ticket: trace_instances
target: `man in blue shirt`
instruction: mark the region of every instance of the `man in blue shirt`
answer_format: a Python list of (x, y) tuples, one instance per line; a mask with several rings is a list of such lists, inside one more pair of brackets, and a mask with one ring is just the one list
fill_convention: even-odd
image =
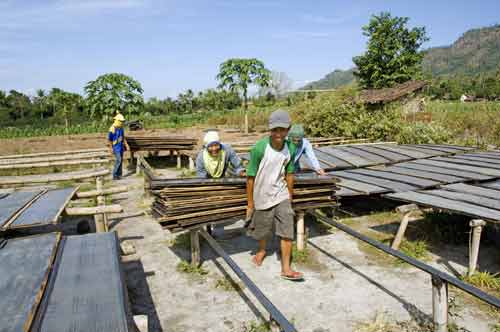
[(119, 180), (122, 175), (122, 171), (123, 155), (125, 149), (129, 150), (129, 147), (125, 139), (123, 126), (125, 119), (122, 114), (118, 113), (114, 118), (114, 122), (110, 128), (108, 134), (108, 139), (110, 147), (110, 152), (114, 153), (115, 159), (115, 164), (113, 170), (113, 180)]
[(294, 162), (296, 172), (300, 170), (300, 164), (299, 160), (304, 154), (308, 160), (309, 164), (318, 175), (326, 175), (325, 171), (321, 168), (318, 160), (315, 155), (313, 148), (311, 144), (304, 136), (304, 130), (302, 125), (296, 124), (291, 127), (288, 136), (291, 140), (297, 147)]

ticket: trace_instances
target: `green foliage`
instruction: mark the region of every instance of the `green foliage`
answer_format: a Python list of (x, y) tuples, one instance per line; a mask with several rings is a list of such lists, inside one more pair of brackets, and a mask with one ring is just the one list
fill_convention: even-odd
[(254, 321), (251, 321), (248, 325), (243, 327), (243, 332), (270, 332), (271, 330), (270, 324), (267, 322), (260, 323), (260, 324)]
[(450, 141), (452, 137), (452, 133), (442, 126), (438, 124), (429, 124), (417, 122), (413, 124), (401, 127), (401, 130), (396, 137), (396, 141), (401, 144), (437, 144)]
[(495, 292), (500, 293), (500, 273), (494, 274), (487, 272), (477, 272), (470, 276), (466, 275), (461, 277), (464, 281), (469, 283), (477, 287), (487, 290), (491, 290)]
[(219, 88), (228, 88), (230, 91), (243, 93), (245, 105), (247, 104), (247, 95), (248, 87), (253, 84), (263, 87), (268, 86), (271, 80), (270, 71), (266, 69), (263, 62), (255, 58), (247, 59), (232, 58), (227, 60), (220, 65), (219, 72), (216, 79), (220, 81)]
[(110, 118), (118, 111), (122, 112), (128, 117), (138, 114), (144, 103), (142, 94), (143, 90), (139, 82), (128, 76), (118, 73), (112, 73), (99, 76), (96, 80), (87, 83), (84, 89), (87, 96), (87, 104), (90, 110), (91, 115), (106, 119)]
[(421, 240), (417, 241), (413, 241), (403, 240), (400, 247), (400, 251), (405, 254), (416, 259), (421, 260), (426, 260), (429, 258), (429, 254), (426, 241)]
[(357, 90), (353, 87), (345, 87), (331, 93), (324, 93), (313, 99), (307, 100), (292, 107), (292, 113), (296, 121), (304, 124), (309, 135), (314, 136), (328, 137), (343, 136), (357, 138), (368, 138), (381, 141), (395, 141), (406, 144), (439, 143), (449, 142), (452, 138), (452, 131), (440, 123), (406, 123), (401, 114), (401, 107), (397, 103), (384, 106), (384, 108), (366, 107), (357, 97)]
[(204, 269), (204, 268), (200, 266), (198, 267), (193, 266), (188, 262), (184, 260), (183, 260), (178, 263), (178, 264), (176, 268), (177, 271), (183, 273), (196, 275), (201, 276), (207, 275), (208, 271)]
[(480, 73), (473, 76), (457, 75), (436, 78), (432, 80), (430, 84), (426, 87), (425, 92), (427, 95), (434, 99), (457, 100), (464, 94), (468, 96), (490, 100), (494, 100), (500, 97), (500, 66), (499, 69), (496, 73)]
[(300, 264), (304, 264), (308, 262), (309, 257), (309, 253), (306, 247), (304, 250), (300, 251), (297, 248), (297, 247), (296, 243), (293, 243), (292, 250), (292, 262), (294, 262)]
[(242, 289), (241, 285), (235, 282), (228, 277), (224, 278), (220, 278), (216, 280), (215, 284), (215, 288), (220, 289), (227, 292), (238, 291)]
[(439, 124), (452, 134), (453, 142), (458, 144), (483, 146), (487, 144), (493, 144), (500, 145), (500, 118), (498, 115), (500, 111), (500, 102), (485, 102), (471, 103), (432, 101), (426, 104), (426, 110), (432, 114), (433, 122)]
[(358, 78), (362, 87), (369, 88), (377, 88), (390, 87), (398, 83), (402, 83), (417, 77), (421, 71), (421, 62), (424, 55), (419, 50), (422, 44), (428, 40), (424, 27), (415, 27), (410, 30), (406, 27), (410, 18), (404, 17), (393, 17), (389, 12), (383, 12), (378, 15), (373, 15), (368, 25), (363, 27), (363, 34), (369, 38), (366, 51), (363, 55), (352, 58), (357, 68), (354, 74)]

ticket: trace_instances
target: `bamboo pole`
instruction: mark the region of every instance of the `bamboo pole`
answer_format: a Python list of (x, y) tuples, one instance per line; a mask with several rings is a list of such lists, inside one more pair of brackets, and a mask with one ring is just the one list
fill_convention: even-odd
[(118, 213), (123, 212), (123, 210), (122, 206), (118, 204), (104, 206), (90, 207), (68, 208), (65, 209), (65, 213), (70, 216), (77, 216), (92, 215), (106, 213)]
[(93, 170), (80, 171), (64, 173), (56, 173), (39, 175), (17, 176), (4, 176), (0, 177), (0, 185), (25, 185), (41, 183), (45, 183), (63, 181), (79, 180), (84, 179), (93, 178), (97, 176), (103, 176), (109, 174), (110, 170), (102, 168), (101, 169)]
[(60, 161), (45, 162), (26, 164), (1, 165), (0, 166), (0, 170), (11, 170), (16, 169), (35, 168), (39, 168), (57, 166), (68, 166), (77, 165), (100, 164), (110, 163), (110, 159), (91, 159), (89, 160), (85, 159), (80, 160)]
[(190, 232), (191, 252), (191, 265), (194, 267), (198, 267), (200, 263), (200, 249), (199, 236), (198, 229), (193, 229), (188, 232)]
[(448, 332), (448, 283), (440, 278), (433, 275), (432, 280), (433, 320), (434, 324), (434, 332)]
[(28, 154), (24, 154), (8, 155), (0, 156), (0, 160), (5, 159), (26, 158), (32, 157), (51, 156), (61, 155), (74, 154), (88, 153), (95, 152), (107, 152), (107, 148), (96, 148), (94, 149), (90, 149), (76, 150), (57, 152), (35, 153)]
[(96, 152), (94, 153), (76, 154), (57, 156), (40, 157), (24, 158), (4, 159), (0, 159), (0, 165), (28, 164), (33, 163), (40, 163), (60, 161), (66, 161), (82, 159), (97, 159), (106, 158), (110, 155), (106, 152)]
[(83, 198), (94, 197), (102, 195), (107, 195), (125, 192), (129, 191), (127, 186), (117, 186), (119, 187), (107, 188), (109, 189), (95, 190), (83, 192), (79, 192), (76, 194), (77, 198)]
[(396, 210), (401, 213), (405, 213), (404, 214), (399, 227), (396, 235), (392, 243), (391, 248), (395, 250), (398, 250), (401, 243), (403, 239), (410, 217), (410, 215), (414, 212), (419, 210), (418, 206), (414, 204), (409, 204), (407, 205), (399, 206)]
[[(105, 219), (105, 215), (103, 214), (98, 214), (94, 215), (94, 217), (95, 222), (96, 226), (96, 232), (98, 233), (105, 232), (106, 230)], [(102, 177), (96, 177), (96, 191), (98, 191), (102, 192), (103, 190), (103, 181)], [(105, 197), (102, 195), (98, 195), (97, 198), (97, 206), (102, 208), (105, 204)]]
[(485, 221), (478, 219), (470, 221), (470, 226), (472, 229), (472, 240), (469, 246), (469, 263), (468, 276), (472, 276), (476, 271), (479, 253), (480, 241), (482, 229), (486, 224)]

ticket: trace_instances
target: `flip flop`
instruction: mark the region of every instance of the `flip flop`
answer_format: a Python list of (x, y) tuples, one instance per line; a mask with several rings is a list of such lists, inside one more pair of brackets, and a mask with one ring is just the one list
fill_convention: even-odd
[(284, 280), (299, 281), (304, 280), (303, 274), (299, 272), (294, 271), (291, 275), (287, 275), (281, 274), (281, 278), (286, 279)]

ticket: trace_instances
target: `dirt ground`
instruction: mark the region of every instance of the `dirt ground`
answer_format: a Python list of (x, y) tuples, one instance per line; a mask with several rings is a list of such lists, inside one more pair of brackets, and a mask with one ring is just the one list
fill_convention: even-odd
[[(330, 332), (365, 331), (370, 332), (401, 331), (424, 332), (431, 331), (424, 327), (432, 317), (431, 281), (427, 274), (409, 266), (397, 264), (388, 256), (375, 252), (341, 231), (328, 232), (313, 220), (307, 220), (309, 231), (308, 258), (296, 267), (305, 273), (306, 280), (298, 284), (279, 278), (279, 258), (276, 240), (270, 247), (270, 253), (262, 267), (256, 268), (249, 260), (257, 244), (243, 233), (241, 222), (227, 226), (223, 234), (216, 234), (219, 242), (241, 268), (286, 317), (302, 332)], [(124, 207), (124, 213), (110, 220), (110, 229), (117, 231), (121, 242), (135, 247), (136, 253), (122, 258), (133, 315), (148, 315), (150, 331), (178, 332), (183, 331), (202, 332), (264, 332), (261, 324), (269, 318), (267, 313), (221, 258), (216, 257), (207, 244), (202, 241), (202, 274), (178, 272), (179, 263), (190, 258), (189, 244), (184, 235), (164, 231), (150, 215), (133, 216), (142, 211), (148, 211), (150, 200), (144, 197), (143, 177), (129, 174), (117, 183), (131, 188), (127, 193), (115, 195), (112, 199)], [(460, 292), (450, 289), (450, 317), (456, 325), (451, 331), (499, 332), (500, 313)], [(0, 155), (100, 147), (106, 142), (101, 135), (85, 135), (71, 138), (59, 137), (19, 140), (2, 140)], [(444, 244), (431, 247), (430, 265), (449, 273), (465, 273), (467, 266), (467, 245)], [(397, 226), (392, 223), (379, 228), (379, 220), (368, 214), (350, 219), (349, 225), (368, 235), (381, 238), (394, 234)], [(479, 267), (500, 272), (499, 247), (483, 245), (480, 250)], [(223, 141), (243, 141), (248, 139), (235, 132), (221, 132)], [(174, 132), (202, 138), (203, 128)], [(180, 175), (176, 169), (164, 169), (161, 173), (173, 177)], [(418, 228), (418, 220), (410, 224)], [(158, 131), (158, 133), (175, 133), (172, 131)]]
[[(276, 306), (301, 332), (356, 331), (366, 323), (369, 331), (431, 331), (421, 327), (429, 323), (432, 315), (431, 281), (427, 274), (411, 267), (394, 263), (389, 256), (374, 253), (341, 231), (327, 232), (310, 219), (307, 224), (310, 231), (307, 261), (297, 266), (306, 276), (305, 282), (297, 283), (282, 280), (279, 276), (279, 258), (276, 240), (270, 247), (271, 251), (262, 267), (256, 268), (250, 261), (256, 243), (244, 234), (241, 222), (226, 227), (223, 235), (219, 232), (217, 240), (243, 270)], [(221, 258), (217, 258), (206, 243), (202, 242), (202, 268), (207, 274), (183, 273), (176, 270), (180, 261), (191, 259), (187, 236), (164, 231), (150, 215), (110, 221), (112, 229), (117, 231), (122, 242), (132, 244), (136, 249), (136, 254), (124, 257), (124, 265), (133, 314), (147, 314), (150, 320), (149, 331), (178, 332), (182, 331), (257, 332), (260, 324), (268, 318), (267, 313)], [(485, 332), (494, 331), (494, 324), (500, 323), (499, 314), (462, 293), (451, 290), (450, 316), (456, 325), (455, 331)], [(464, 274), (467, 264), (467, 246), (444, 245), (432, 251), (430, 265), (450, 273), (450, 267)], [(126, 214), (144, 210), (150, 202), (143, 197), (142, 177), (131, 174), (118, 182), (133, 188), (120, 200)], [(394, 224), (377, 231), (377, 224), (366, 216), (351, 219), (350, 226), (369, 234), (377, 232), (383, 237), (387, 229), (395, 233)], [(500, 270), (498, 248), (482, 246), (479, 265)], [(162, 172), (175, 178), (180, 172), (167, 168)], [(384, 327), (373, 329), (376, 316)], [(384, 329), (391, 326), (392, 330)]]

